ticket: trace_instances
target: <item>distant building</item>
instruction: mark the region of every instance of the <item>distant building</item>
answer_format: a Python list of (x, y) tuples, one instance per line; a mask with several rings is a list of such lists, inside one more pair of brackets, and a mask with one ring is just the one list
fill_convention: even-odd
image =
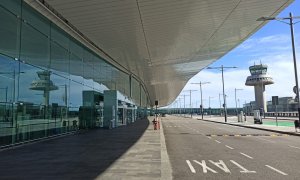
[[(293, 112), (297, 111), (297, 103), (293, 97), (279, 97), (278, 99), (277, 112)], [(250, 103), (247, 103), (243, 105), (243, 110), (244, 112), (249, 114), (250, 113), (257, 108), (255, 108), (256, 106), (255, 101), (251, 101)], [(275, 106), (273, 104), (272, 106), (272, 101), (267, 101), (267, 111), (265, 112), (275, 112), (276, 110)]]

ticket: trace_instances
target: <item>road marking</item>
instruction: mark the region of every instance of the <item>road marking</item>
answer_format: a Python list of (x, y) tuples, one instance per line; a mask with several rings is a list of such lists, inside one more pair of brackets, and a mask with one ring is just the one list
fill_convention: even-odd
[(241, 154), (248, 158), (252, 159), (254, 158), (250, 156), (241, 152), (239, 153)]
[(222, 160), (219, 160), (219, 162), (215, 162), (211, 160), (208, 161), (210, 162), (221, 169), (222, 170), (226, 173), (231, 173), (227, 166), (226, 165)]
[(264, 165), (267, 167), (283, 175), (289, 175), (271, 166), (267, 165)]
[(220, 143), (222, 143), (220, 141), (216, 140), (215, 141), (215, 142)]
[(195, 169), (194, 168), (189, 160), (186, 160), (187, 163), (192, 173), (196, 173)]
[(229, 161), (231, 162), (242, 170), (243, 171), (239, 171), (242, 173), (256, 173), (256, 171), (250, 171), (245, 168), (236, 162), (232, 160)]
[(275, 141), (268, 140), (263, 138), (257, 137), (255, 138), (266, 141), (271, 143), (275, 143)]
[(225, 145), (226, 147), (230, 149), (234, 149), (234, 148), (227, 145)]
[(300, 149), (300, 148), (295, 146), (289, 145), (289, 147), (296, 148), (296, 149)]
[(211, 137), (207, 137), (207, 138), (212, 139)]
[(251, 136), (256, 137), (260, 136), (265, 137), (276, 137), (283, 136), (285, 135), (272, 134), (274, 135), (266, 134), (206, 134), (206, 136), (210, 136), (213, 137), (217, 136), (224, 137), (229, 137), (227, 136), (232, 137), (253, 137)]
[(210, 168), (206, 165), (205, 160), (200, 161), (202, 162), (201, 164), (199, 161), (195, 160), (193, 160), (194, 162), (202, 166), (203, 170), (203, 173), (207, 173), (207, 169), (208, 170), (214, 173), (218, 173), (216, 171)]

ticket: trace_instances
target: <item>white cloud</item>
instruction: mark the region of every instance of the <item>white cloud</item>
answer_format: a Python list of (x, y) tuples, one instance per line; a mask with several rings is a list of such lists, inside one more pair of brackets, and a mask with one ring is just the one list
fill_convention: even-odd
[[(267, 53), (263, 55), (259, 58), (253, 60), (245, 61), (246, 65), (250, 66), (254, 64), (254, 61), (257, 64), (261, 62), (268, 65), (268, 73), (273, 79), (275, 83), (271, 85), (266, 86), (266, 100), (271, 100), (271, 96), (280, 96), (278, 97), (290, 96), (294, 97), (295, 95), (292, 90), (293, 86), (295, 85), (294, 68), (293, 63), (292, 56), (290, 51), (283, 52), (271, 54)], [(186, 90), (192, 89), (195, 90), (199, 90), (196, 92), (192, 92), (192, 107), (199, 107), (200, 103), (200, 96), (199, 85), (194, 85), (190, 83), (208, 82), (212, 82), (210, 84), (206, 84), (202, 86), (203, 91), (204, 107), (207, 108), (209, 103), (209, 96), (212, 97), (210, 103), (212, 108), (216, 108), (220, 107), (219, 98), (219, 94), (222, 93), (222, 80), (221, 71), (215, 70), (203, 70), (193, 77), (187, 84), (184, 89), (182, 94), (190, 94)], [(241, 108), (245, 102), (254, 101), (254, 88), (250, 86), (245, 86), (245, 82), (247, 77), (250, 73), (248, 67), (243, 69), (231, 69), (224, 71), (225, 87), (225, 94), (227, 94), (227, 107), (235, 107), (235, 88), (244, 90), (237, 91), (237, 97), (240, 101)], [(186, 107), (189, 107), (189, 97), (186, 97)], [(298, 69), (300, 73), (300, 65), (298, 65)], [(223, 103), (223, 99), (221, 95), (221, 103)], [(181, 104), (183, 108), (183, 100), (181, 100)]]
[(289, 36), (285, 34), (280, 34), (282, 35), (274, 35), (258, 38), (251, 38), (247, 40), (239, 46), (238, 46), (236, 50), (242, 52), (250, 53), (254, 54), (258, 53), (259, 54), (268, 52), (273, 53), (277, 53), (280, 51), (284, 51), (288, 49), (291, 49), (291, 43), (290, 36)]

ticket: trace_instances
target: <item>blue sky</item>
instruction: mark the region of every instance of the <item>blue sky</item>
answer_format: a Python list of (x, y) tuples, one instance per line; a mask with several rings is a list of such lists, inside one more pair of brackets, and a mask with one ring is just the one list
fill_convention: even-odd
[[(292, 90), (295, 83), (292, 54), (290, 29), (289, 25), (276, 21), (269, 21), (266, 25), (250, 37), (244, 42), (228, 53), (210, 66), (237, 66), (238, 68), (224, 71), (225, 85), (225, 93), (228, 96), (227, 101), (227, 107), (235, 107), (234, 89), (237, 88), (242, 90), (237, 91), (237, 99), (239, 99), (240, 108), (246, 102), (254, 101), (254, 87), (245, 86), (245, 80), (250, 74), (248, 68), (255, 63), (258, 64), (261, 62), (268, 65), (268, 74), (273, 77), (275, 83), (272, 85), (266, 86), (266, 100), (271, 100), (272, 95), (281, 97), (288, 96), (294, 97), (295, 95)], [(192, 107), (199, 107), (200, 103), (200, 96), (199, 85), (192, 85), (193, 82), (207, 81), (212, 83), (203, 86), (203, 100), (204, 108), (207, 108), (210, 100), (210, 104), (212, 108), (217, 108), (220, 106), (219, 101), (219, 95), (222, 91), (221, 72), (217, 70), (202, 70), (189, 81), (183, 90), (184, 91), (191, 89), (199, 90), (192, 93)], [(289, 17), (289, 12), (293, 12), (293, 16), (300, 16), (300, 0), (295, 0), (292, 4), (279, 14), (277, 17)], [(296, 46), (298, 76), (300, 72), (300, 67), (299, 63), (300, 57), (300, 23), (294, 25), (295, 42)], [(171, 104), (172, 107), (179, 107), (179, 103), (183, 108), (183, 98), (180, 102)], [(189, 97), (186, 97), (186, 107), (189, 107)], [(294, 22), (300, 21), (300, 19), (295, 19)], [(187, 94), (185, 91), (180, 94)]]

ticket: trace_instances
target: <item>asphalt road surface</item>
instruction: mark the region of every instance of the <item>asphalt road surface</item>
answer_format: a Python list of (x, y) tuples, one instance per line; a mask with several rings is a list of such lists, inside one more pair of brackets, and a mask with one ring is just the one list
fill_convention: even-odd
[(228, 179), (253, 179), (258, 180), (267, 179), (271, 180), (280, 179), (300, 179), (300, 137), (277, 134), (272, 132), (250, 129), (246, 128), (208, 122), (187, 118), (171, 116), (167, 116), (162, 119), (167, 148), (173, 172), (173, 179), (181, 180), (184, 179), (219, 179), (223, 180)]

